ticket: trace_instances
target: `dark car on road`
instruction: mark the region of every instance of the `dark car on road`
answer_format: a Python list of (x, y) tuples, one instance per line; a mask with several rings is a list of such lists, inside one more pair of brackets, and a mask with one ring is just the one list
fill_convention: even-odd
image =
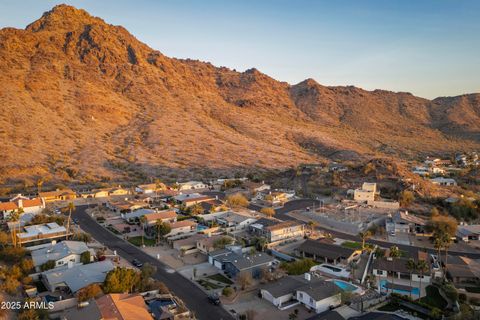
[(143, 263), (138, 260), (139, 259), (134, 259), (133, 258), (132, 263), (134, 266), (139, 268), (143, 266)]
[(220, 305), (221, 302), (219, 296), (216, 294), (211, 294), (209, 295), (208, 296), (208, 301), (213, 304), (216, 305)]

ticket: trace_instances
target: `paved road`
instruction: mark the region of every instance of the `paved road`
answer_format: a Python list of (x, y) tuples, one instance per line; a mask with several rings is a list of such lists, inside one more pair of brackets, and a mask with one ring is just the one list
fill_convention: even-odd
[(99, 242), (113, 250), (124, 259), (129, 261), (136, 259), (144, 263), (147, 262), (157, 267), (157, 271), (154, 277), (158, 280), (164, 282), (172, 291), (176, 295), (184, 301), (189, 309), (194, 312), (197, 318), (202, 320), (215, 319), (234, 319), (231, 315), (221, 307), (208, 303), (206, 294), (200, 289), (189, 281), (177, 273), (171, 273), (167, 271), (168, 267), (164, 264), (132, 245), (119, 238), (108, 231), (94, 221), (85, 211), (88, 206), (77, 206), (75, 211), (71, 217), (78, 219), (80, 225), (83, 230), (89, 233)]

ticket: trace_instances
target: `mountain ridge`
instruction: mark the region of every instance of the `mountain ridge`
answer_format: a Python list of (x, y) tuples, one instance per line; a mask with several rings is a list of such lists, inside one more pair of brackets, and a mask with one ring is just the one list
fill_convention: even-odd
[(123, 27), (111, 25), (83, 10), (66, 5), (58, 5), (27, 26), (25, 30), (6, 28), (0, 30), (0, 108), (0, 141), (5, 147), (5, 154), (0, 156), (0, 178), (4, 181), (44, 176), (54, 179), (69, 181), (105, 180), (121, 178), (142, 178), (164, 174), (190, 174), (198, 169), (229, 172), (233, 170), (287, 168), (302, 162), (324, 161), (332, 154), (357, 154), (361, 157), (380, 156), (397, 156), (409, 158), (422, 154), (479, 148), (480, 117), (479, 94), (474, 94), (428, 100), (408, 93), (379, 90), (369, 91), (351, 86), (323, 86), (311, 78), (295, 84), (278, 81), (254, 68), (240, 72), (196, 60), (170, 58), (140, 42)]

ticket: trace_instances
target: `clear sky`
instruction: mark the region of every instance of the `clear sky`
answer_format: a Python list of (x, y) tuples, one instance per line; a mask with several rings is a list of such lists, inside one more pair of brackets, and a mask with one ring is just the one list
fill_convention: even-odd
[[(93, 15), (101, 17), (109, 23), (122, 25), (143, 42), (169, 56), (202, 60), (241, 71), (253, 67), (277, 79), (294, 84), (308, 78), (312, 78), (325, 85), (355, 85), (369, 90), (377, 88), (398, 91), (407, 91), (420, 96), (429, 98), (475, 92), (480, 92), (480, 0), (309, 0), (190, 0), (164, 0), (150, 1), (101, 0), (73, 1), (66, 0), (62, 2), (87, 10)], [(62, 1), (36, 0), (1, 0), (0, 5), (0, 27), (8, 26), (21, 28), (40, 17), (42, 13)]]

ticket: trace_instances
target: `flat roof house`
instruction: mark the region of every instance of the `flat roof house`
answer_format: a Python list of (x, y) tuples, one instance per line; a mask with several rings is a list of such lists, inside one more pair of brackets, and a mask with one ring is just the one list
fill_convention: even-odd
[(257, 221), (257, 218), (250, 215), (239, 214), (231, 211), (228, 211), (223, 214), (216, 216), (215, 220), (216, 220), (218, 224), (230, 232), (235, 231), (244, 230), (248, 228), (248, 226)]
[(414, 233), (414, 234), (418, 233), (422, 233), (425, 231), (425, 227), (427, 223), (425, 219), (408, 213), (408, 211), (399, 211), (394, 214), (392, 218), (387, 220), (386, 225), (386, 229), (387, 233)]
[(438, 177), (436, 178), (430, 179), (431, 182), (436, 185), (445, 186), (456, 186), (457, 184), (455, 180), (451, 178)]
[(279, 243), (288, 240), (298, 238), (302, 238), (304, 235), (304, 225), (300, 222), (292, 220), (286, 221), (282, 221), (275, 219), (270, 219), (262, 218), (253, 223), (249, 227), (250, 233), (258, 236), (265, 237), (269, 243)]
[(187, 207), (192, 206), (198, 203), (214, 200), (215, 200), (215, 197), (204, 195), (197, 193), (192, 193), (190, 194), (180, 194), (176, 196), (174, 196), (174, 200), (179, 203), (184, 205)]
[(68, 289), (71, 293), (75, 293), (79, 290), (93, 283), (103, 283), (108, 273), (115, 268), (113, 264), (110, 260), (106, 260), (87, 264), (74, 266), (70, 268), (59, 268), (46, 271), (41, 273), (41, 277), (42, 281), (48, 290), (52, 292), (61, 289)]
[(51, 242), (53, 240), (64, 240), (67, 235), (67, 231), (65, 227), (61, 226), (54, 222), (51, 223), (41, 224), (22, 227), (24, 231), (16, 234), (17, 238), (16, 240), (18, 245), (25, 246), (31, 246), (39, 244)]
[(179, 187), (179, 190), (188, 190), (207, 189), (208, 187), (208, 185), (200, 181), (187, 181), (189, 182), (177, 183)]
[(480, 225), (476, 224), (478, 225), (468, 225), (458, 226), (456, 235), (457, 239), (462, 241), (467, 242), (480, 239)]
[(338, 245), (327, 243), (323, 241), (307, 239), (304, 243), (302, 243), (299, 247), (295, 249), (295, 253), (299, 256), (306, 258), (310, 258), (316, 261), (329, 263), (337, 265), (347, 265), (351, 262), (359, 258), (361, 254), (361, 250), (344, 247)]
[[(75, 264), (81, 263), (80, 258), (82, 253), (88, 251), (93, 253), (93, 250), (90, 250), (84, 242), (78, 241), (63, 241), (42, 248), (31, 251), (32, 261), (35, 268), (37, 272), (41, 271), (41, 266), (45, 263), (51, 260), (55, 262), (55, 268), (64, 266), (70, 263)], [(93, 261), (93, 255), (91, 255), (91, 261)]]

